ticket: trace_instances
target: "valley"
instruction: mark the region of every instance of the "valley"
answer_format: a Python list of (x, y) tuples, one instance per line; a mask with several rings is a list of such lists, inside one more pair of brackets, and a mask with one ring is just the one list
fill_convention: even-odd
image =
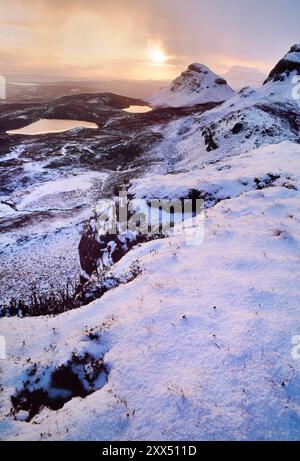
[[(77, 248), (84, 228), (99, 200), (112, 196), (119, 187), (129, 183), (131, 179), (153, 169), (163, 168), (164, 160), (157, 150), (152, 155), (152, 151), (162, 138), (161, 131), (168, 122), (187, 116), (196, 110), (201, 113), (215, 106), (213, 103), (191, 108), (166, 108), (147, 113), (133, 114), (123, 111), (129, 106), (146, 107), (143, 101), (110, 94), (88, 95), (65, 97), (49, 104), (2, 104), (1, 109), (0, 128), (1, 145), (0, 160), (1, 189), (0, 202), (1, 268), (2, 286), (0, 290), (0, 300), (4, 303), (16, 296), (16, 286), (11, 285), (10, 280), (14, 273), (18, 274), (18, 298), (26, 299), (30, 295), (33, 285), (45, 292), (53, 286), (57, 289), (65, 286), (70, 279), (76, 285), (80, 276), (80, 264)], [(76, 128), (61, 133), (26, 135), (9, 133), (15, 130), (23, 130), (24, 125), (33, 124), (43, 118), (51, 120), (87, 120), (97, 126), (92, 129)]]

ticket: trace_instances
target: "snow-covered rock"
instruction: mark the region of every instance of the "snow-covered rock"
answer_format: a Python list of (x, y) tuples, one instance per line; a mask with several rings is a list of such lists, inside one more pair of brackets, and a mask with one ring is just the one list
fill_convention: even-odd
[(299, 80), (295, 81), (295, 77), (299, 77), (300, 47), (294, 46), (277, 67), (277, 72), (272, 71), (266, 82), (259, 89), (244, 88), (237, 94), (220, 105), (199, 115), (192, 115), (171, 123), (164, 129), (164, 141), (159, 150), (164, 153), (167, 160), (169, 170), (175, 171), (183, 168), (190, 172), (191, 167), (196, 167), (211, 161), (215, 161), (225, 156), (239, 154), (265, 145), (279, 143), (287, 139), (297, 143), (300, 142), (300, 103)]
[(153, 97), (148, 100), (153, 107), (164, 107), (168, 106), (173, 107), (182, 107), (211, 102), (221, 102), (226, 100), (233, 96), (234, 92), (228, 85), (225, 79), (216, 74), (203, 64), (193, 63), (167, 87), (163, 88), (156, 93)]
[(300, 75), (300, 44), (294, 44), (291, 48), (287, 54), (281, 59), (270, 73), (266, 81), (266, 83), (270, 81), (276, 82), (277, 81), (285, 81), (286, 78), (290, 77), (291, 74), (296, 75)]

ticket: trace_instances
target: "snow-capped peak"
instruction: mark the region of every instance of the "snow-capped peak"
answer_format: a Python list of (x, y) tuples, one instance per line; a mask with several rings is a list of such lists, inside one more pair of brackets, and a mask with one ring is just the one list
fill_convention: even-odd
[(202, 104), (210, 102), (222, 102), (232, 97), (235, 93), (231, 87), (227, 83), (225, 79), (212, 72), (209, 68), (202, 64), (197, 63), (193, 63), (184, 71), (167, 87), (160, 89), (153, 97), (149, 99), (149, 103), (154, 107), (164, 107), (162, 106), (179, 107), (190, 106), (198, 104)]
[(277, 81), (284, 81), (292, 74), (296, 75), (300, 75), (300, 44), (294, 44), (291, 48), (287, 54), (280, 60), (270, 73), (268, 77), (265, 82), (266, 84), (270, 81), (276, 82)]

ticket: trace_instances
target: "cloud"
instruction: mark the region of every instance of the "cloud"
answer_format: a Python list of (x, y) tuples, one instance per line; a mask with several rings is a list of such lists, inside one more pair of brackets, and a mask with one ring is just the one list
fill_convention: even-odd
[[(300, 5), (298, 0), (213, 0), (209, 2), (204, 0), (19, 0), (1, 0), (0, 11), (0, 38), (6, 59), (1, 63), (15, 69), (24, 67), (38, 71), (46, 68), (63, 69), (65, 74), (75, 74), (88, 77), (89, 71), (95, 76), (104, 77), (136, 76), (136, 78), (172, 78), (189, 63), (196, 61), (203, 62), (219, 72), (225, 71), (232, 65), (236, 64), (256, 66), (265, 71), (273, 66), (294, 42), (300, 41), (300, 31), (298, 23)], [(147, 45), (150, 40), (158, 42), (169, 59), (166, 64), (159, 69), (147, 61)], [(10, 53), (16, 54), (8, 59)]]

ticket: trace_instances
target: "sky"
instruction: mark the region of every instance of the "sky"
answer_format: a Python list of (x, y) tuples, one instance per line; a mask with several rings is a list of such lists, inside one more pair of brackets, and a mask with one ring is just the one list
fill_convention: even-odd
[(267, 74), (294, 43), (300, 43), (300, 0), (0, 0), (0, 70), (1, 74), (14, 73), (35, 73), (76, 78), (98, 78), (113, 79), (154, 80), (173, 79), (191, 62), (199, 62), (207, 65), (219, 74), (224, 74), (233, 65), (254, 67)]

